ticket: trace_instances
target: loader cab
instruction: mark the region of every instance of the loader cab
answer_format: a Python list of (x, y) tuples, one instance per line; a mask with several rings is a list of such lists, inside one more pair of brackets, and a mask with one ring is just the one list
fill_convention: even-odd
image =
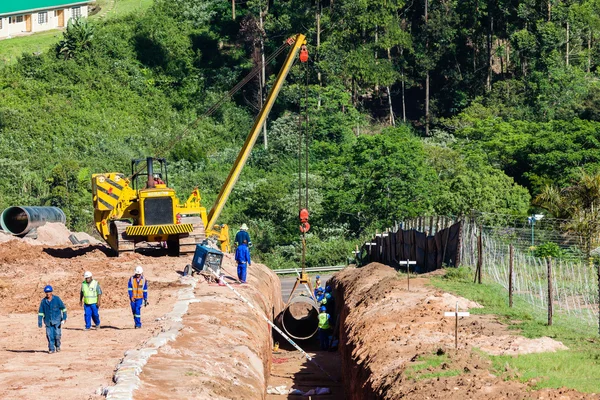
[(149, 157), (145, 159), (132, 160), (132, 179), (133, 187), (138, 194), (140, 225), (166, 225), (176, 223), (176, 214), (174, 210), (178, 203), (174, 190), (168, 187), (167, 164), (165, 158), (155, 158)]
[(133, 159), (131, 163), (131, 174), (133, 178), (133, 187), (135, 190), (155, 188), (167, 188), (168, 186), (167, 163), (165, 158), (155, 158), (149, 157), (145, 159)]

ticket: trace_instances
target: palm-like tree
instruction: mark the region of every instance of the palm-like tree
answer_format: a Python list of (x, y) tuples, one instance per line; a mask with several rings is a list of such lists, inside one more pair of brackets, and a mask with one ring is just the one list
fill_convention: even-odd
[(563, 225), (564, 230), (578, 234), (581, 239), (581, 244), (585, 251), (587, 256), (590, 257), (592, 249), (598, 247), (600, 240), (600, 173), (590, 174), (581, 170), (579, 181), (572, 186), (561, 189), (547, 185), (544, 189), (535, 199), (535, 203), (551, 212), (555, 217), (568, 219)]
[(57, 56), (62, 57), (66, 60), (71, 58), (80, 51), (91, 48), (94, 31), (94, 27), (87, 22), (87, 20), (79, 18), (69, 20), (66, 31), (63, 34), (63, 39), (58, 44), (56, 50)]

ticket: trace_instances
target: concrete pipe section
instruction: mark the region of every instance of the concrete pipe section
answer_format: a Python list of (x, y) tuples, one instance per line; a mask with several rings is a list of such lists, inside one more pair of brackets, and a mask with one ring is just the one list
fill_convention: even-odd
[(14, 235), (24, 235), (35, 228), (43, 225), (48, 222), (53, 222), (66, 223), (66, 217), (64, 213), (61, 209), (56, 207), (17, 206), (13, 206), (4, 210), (0, 216), (0, 225), (3, 230)]
[(309, 339), (317, 333), (318, 327), (318, 310), (316, 302), (311, 298), (307, 296), (296, 296), (290, 300), (285, 308), (277, 319), (279, 326), (292, 338), (300, 340)]

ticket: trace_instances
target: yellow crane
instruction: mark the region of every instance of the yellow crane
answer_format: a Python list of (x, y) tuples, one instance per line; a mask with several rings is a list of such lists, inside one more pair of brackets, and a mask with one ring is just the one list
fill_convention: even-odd
[(130, 176), (117, 172), (92, 174), (92, 189), (94, 209), (94, 220), (97, 231), (116, 254), (135, 251), (136, 245), (142, 242), (166, 242), (169, 254), (193, 253), (197, 244), (201, 243), (208, 237), (215, 238), (224, 252), (230, 251), (229, 227), (224, 224), (220, 225), (216, 223), (231, 192), (240, 175), (261, 130), (289, 72), (300, 50), (307, 43), (304, 35), (298, 34), (286, 41), (285, 45), (290, 47), (287, 57), (246, 140), (235, 161), (209, 213), (202, 205), (200, 192), (196, 187), (184, 203), (180, 203), (175, 190), (168, 186), (167, 161), (163, 158), (148, 158), (140, 160), (132, 160), (132, 172)]

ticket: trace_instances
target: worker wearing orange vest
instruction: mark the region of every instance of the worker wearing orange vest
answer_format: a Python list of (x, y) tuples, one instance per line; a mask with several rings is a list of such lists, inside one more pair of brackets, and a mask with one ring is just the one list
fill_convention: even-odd
[(135, 274), (129, 279), (128, 286), (128, 290), (135, 326), (136, 329), (141, 328), (141, 309), (143, 303), (144, 307), (148, 305), (147, 298), (147, 282), (143, 274), (143, 268), (138, 265), (135, 270)]

